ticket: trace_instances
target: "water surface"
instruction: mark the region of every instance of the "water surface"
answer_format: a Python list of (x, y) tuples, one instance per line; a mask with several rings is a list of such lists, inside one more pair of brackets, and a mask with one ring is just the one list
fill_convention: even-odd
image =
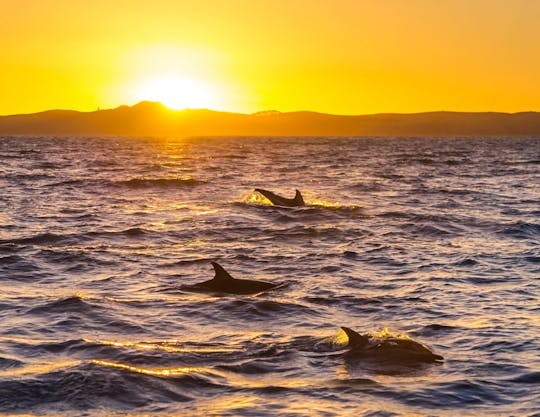
[[(540, 303), (540, 138), (201, 138), (189, 139), (0, 137), (0, 413), (36, 415), (110, 415), (249, 416), (540, 415)], [(351, 359), (326, 347), (341, 325), (366, 333), (388, 327), (391, 332), (407, 334), (446, 358), (443, 364), (391, 366)], [(219, 261), (235, 277), (288, 283), (284, 288), (252, 297), (184, 292), (181, 286), (207, 280), (214, 274), (209, 261)], [(251, 191), (256, 187), (269, 189), (290, 197), (300, 188), (309, 206), (292, 209), (273, 207)]]

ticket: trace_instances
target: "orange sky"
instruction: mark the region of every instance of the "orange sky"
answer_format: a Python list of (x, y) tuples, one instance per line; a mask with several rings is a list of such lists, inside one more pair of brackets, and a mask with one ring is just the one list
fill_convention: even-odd
[(540, 110), (540, 1), (532, 0), (228, 0), (219, 1), (150, 0), (1, 0), (0, 31), (1, 58), (0, 73), (0, 114), (26, 113), (55, 108), (90, 110), (134, 103), (143, 99), (167, 101), (175, 107), (207, 107), (231, 111), (252, 112), (268, 109), (287, 111), (303, 109), (342, 114), (358, 114), (384, 112), (414, 112), (436, 110), (476, 111), (509, 111)]

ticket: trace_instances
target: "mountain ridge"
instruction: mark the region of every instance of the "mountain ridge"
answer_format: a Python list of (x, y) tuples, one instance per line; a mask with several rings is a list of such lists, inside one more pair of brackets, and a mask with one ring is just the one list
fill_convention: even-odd
[(0, 116), (0, 135), (62, 135), (85, 136), (93, 135), (118, 136), (529, 136), (540, 135), (540, 113), (531, 111), (513, 113), (495, 112), (472, 112), (438, 111), (415, 113), (384, 113), (361, 115), (339, 115), (308, 111), (281, 112), (273, 110), (249, 114), (203, 109), (172, 110), (157, 102), (144, 101), (131, 106), (123, 105), (115, 108), (85, 112), (73, 110), (48, 110), (35, 113)]

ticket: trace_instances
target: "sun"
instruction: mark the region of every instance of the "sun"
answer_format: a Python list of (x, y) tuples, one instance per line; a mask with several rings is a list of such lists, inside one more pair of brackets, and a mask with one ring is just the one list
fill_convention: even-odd
[(172, 75), (154, 77), (142, 83), (135, 89), (135, 99), (138, 101), (157, 101), (170, 108), (175, 110), (179, 110), (187, 108), (217, 108), (219, 99), (217, 91), (208, 83), (201, 80)]

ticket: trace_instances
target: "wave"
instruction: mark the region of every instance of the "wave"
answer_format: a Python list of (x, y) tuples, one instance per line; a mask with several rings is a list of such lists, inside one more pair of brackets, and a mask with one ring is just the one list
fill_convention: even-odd
[(282, 241), (292, 240), (317, 238), (324, 239), (336, 239), (340, 237), (350, 235), (355, 237), (359, 235), (356, 231), (346, 230), (335, 227), (312, 227), (299, 225), (288, 228), (269, 230), (265, 234), (267, 239), (278, 239)]
[(426, 213), (422, 213), (411, 211), (387, 211), (379, 214), (376, 216), (379, 217), (400, 220), (405, 219), (410, 220), (411, 223), (415, 224), (426, 223), (451, 226), (457, 230), (462, 230), (458, 225), (469, 219), (467, 217), (455, 215), (433, 214), (432, 212)]
[(456, 234), (451, 231), (447, 230), (441, 226), (425, 225), (407, 224), (402, 227), (406, 230), (414, 234), (418, 234), (430, 237), (445, 237)]
[(346, 296), (333, 296), (329, 297), (319, 296), (306, 296), (301, 299), (307, 302), (327, 306), (343, 305), (344, 307), (351, 306), (360, 306), (381, 305), (384, 303), (384, 299), (381, 297), (368, 297)]
[(22, 257), (18, 255), (10, 255), (6, 256), (0, 257), (0, 265), (3, 264), (3, 265), (10, 264), (17, 264), (25, 261), (26, 260)]
[(418, 330), (410, 332), (415, 336), (430, 337), (434, 337), (443, 334), (458, 332), (464, 329), (458, 326), (447, 325), (434, 323), (435, 324), (430, 324), (425, 326)]
[(494, 384), (482, 379), (462, 379), (453, 381), (435, 384), (424, 389), (416, 390), (408, 390), (396, 393), (396, 397), (406, 404), (413, 406), (420, 406), (432, 408), (449, 407), (453, 408), (457, 407), (461, 409), (463, 407), (484, 406), (487, 404), (497, 404), (501, 405), (510, 404), (506, 393)]
[(524, 373), (516, 377), (509, 379), (510, 382), (522, 384), (539, 384), (540, 382), (540, 372), (536, 371), (538, 372), (534, 372)]
[(364, 193), (375, 192), (379, 192), (384, 190), (388, 188), (389, 187), (382, 182), (359, 182), (359, 183), (352, 185), (351, 188), (356, 191), (359, 191)]
[(76, 187), (91, 187), (108, 186), (115, 187), (138, 188), (163, 188), (190, 187), (205, 184), (205, 181), (197, 180), (191, 177), (182, 177), (168, 178), (134, 178), (127, 180), (112, 180), (90, 179), (79, 179), (75, 178), (52, 182), (46, 185), (50, 187), (67, 187), (71, 188)]
[(473, 267), (479, 264), (480, 263), (476, 260), (468, 257), (464, 257), (464, 258), (457, 261), (453, 264), (454, 266), (465, 267)]
[(157, 178), (153, 179), (141, 178), (135, 178), (128, 180), (118, 181), (114, 182), (114, 185), (128, 187), (132, 188), (165, 187), (191, 187), (201, 185), (205, 183), (204, 181), (198, 180), (191, 177), (184, 177), (180, 178)]
[(35, 316), (46, 317), (49, 322), (48, 327), (55, 332), (61, 333), (73, 329), (77, 329), (77, 331), (86, 331), (94, 329), (98, 327), (105, 331), (121, 332), (125, 334), (140, 334), (144, 332), (143, 328), (137, 320), (129, 317), (125, 317), (109, 304), (108, 304), (101, 298), (91, 299), (77, 295), (47, 300), (39, 303), (34, 302), (32, 306), (25, 311), (25, 316), (33, 317)]
[(2, 357), (0, 355), (0, 371), (3, 370), (23, 366), (23, 362), (12, 358)]
[(361, 213), (366, 209), (362, 206), (358, 205), (348, 205), (340, 203), (335, 202), (331, 202), (320, 200), (315, 200), (309, 202), (306, 206), (299, 208), (304, 211), (309, 211), (310, 209), (323, 210), (321, 211), (327, 210), (332, 212), (348, 214)]
[(109, 261), (105, 261), (98, 258), (89, 251), (80, 249), (78, 250), (73, 249), (65, 251), (63, 247), (57, 248), (51, 246), (47, 246), (40, 249), (38, 253), (48, 262), (61, 264), (68, 267), (75, 263), (75, 264), (80, 266), (93, 265), (113, 265), (116, 263)]
[(32, 308), (28, 312), (31, 314), (36, 314), (40, 315), (42, 314), (70, 312), (89, 312), (95, 307), (83, 299), (83, 297), (76, 295), (67, 297), (53, 300)]
[(48, 245), (57, 244), (63, 242), (71, 237), (73, 235), (62, 235), (51, 233), (45, 232), (47, 233), (41, 233), (31, 236), (13, 239), (5, 240), (0, 240), (0, 244), (38, 245)]
[(30, 182), (45, 180), (53, 180), (57, 178), (53, 175), (42, 173), (31, 173), (27, 174), (23, 173), (19, 173), (17, 174), (10, 174), (4, 175), (4, 178), (16, 184), (16, 183), (29, 181)]
[[(232, 372), (251, 375), (260, 375), (276, 373), (276, 366), (277, 358), (274, 357), (268, 360), (249, 360), (243, 361), (239, 363), (225, 364), (216, 366), (216, 369)], [(288, 371), (291, 368), (287, 368)], [(286, 370), (280, 370), (283, 372)]]
[(318, 312), (304, 305), (297, 303), (279, 301), (267, 300), (253, 301), (255, 300), (233, 300), (235, 301), (226, 302), (222, 307), (231, 314), (238, 314), (251, 320), (259, 320), (277, 315), (280, 317), (293, 317), (301, 314), (311, 316), (319, 316)]
[(538, 264), (540, 263), (540, 256), (536, 256), (532, 255), (530, 256), (525, 256), (524, 258), (527, 262), (531, 263)]
[(531, 339), (527, 340), (497, 340), (492, 340), (488, 342), (484, 343), (480, 343), (474, 347), (479, 351), (493, 353), (507, 352), (511, 354), (515, 354), (519, 352), (531, 352), (538, 348), (537, 347), (536, 341)]
[(47, 184), (48, 187), (52, 187), (73, 186), (75, 187), (83, 185), (101, 184), (102, 182), (98, 180), (90, 180), (84, 179), (86, 180), (78, 179), (67, 179), (60, 181), (54, 182)]
[[(160, 233), (140, 227), (132, 227), (126, 229), (114, 231), (95, 231), (83, 233), (64, 234), (48, 233), (39, 233), (32, 236), (17, 238), (0, 240), (0, 245), (25, 245), (48, 246), (68, 246), (89, 239), (97, 239), (107, 237), (121, 237), (136, 238), (146, 236), (153, 233), (159, 234)], [(87, 260), (92, 258), (82, 252), (76, 253), (71, 252), (63, 254), (57, 254), (50, 252), (49, 254), (53, 256), (60, 256), (59, 260)], [(17, 260), (13, 257), (9, 257), (3, 261), (7, 263)]]
[(58, 170), (64, 168), (64, 165), (57, 163), (55, 163), (46, 161), (44, 162), (38, 163), (32, 166), (33, 169), (56, 170)]
[(10, 412), (19, 411), (37, 411), (46, 407), (51, 411), (62, 409), (86, 411), (106, 407), (110, 409), (133, 409), (153, 404), (165, 400), (172, 402), (184, 402), (193, 399), (181, 391), (191, 388), (198, 388), (202, 391), (216, 385), (211, 379), (195, 373), (172, 377), (168, 382), (143, 372), (144, 368), (131, 367), (127, 364), (121, 367), (113, 362), (97, 360), (88, 362), (74, 361), (70, 363), (50, 364), (49, 371), (29, 376), (0, 380), (0, 409)]
[(516, 239), (537, 239), (540, 235), (540, 224), (528, 222), (522, 221), (506, 225), (500, 229), (497, 233), (500, 235), (502, 235)]
[(152, 236), (157, 238), (161, 236), (160, 232), (145, 228), (141, 227), (130, 227), (130, 228), (118, 230), (110, 231), (94, 231), (81, 234), (76, 236), (79, 238), (84, 239), (90, 238), (88, 239), (100, 240), (104, 238), (126, 238), (130, 239), (145, 238)]

